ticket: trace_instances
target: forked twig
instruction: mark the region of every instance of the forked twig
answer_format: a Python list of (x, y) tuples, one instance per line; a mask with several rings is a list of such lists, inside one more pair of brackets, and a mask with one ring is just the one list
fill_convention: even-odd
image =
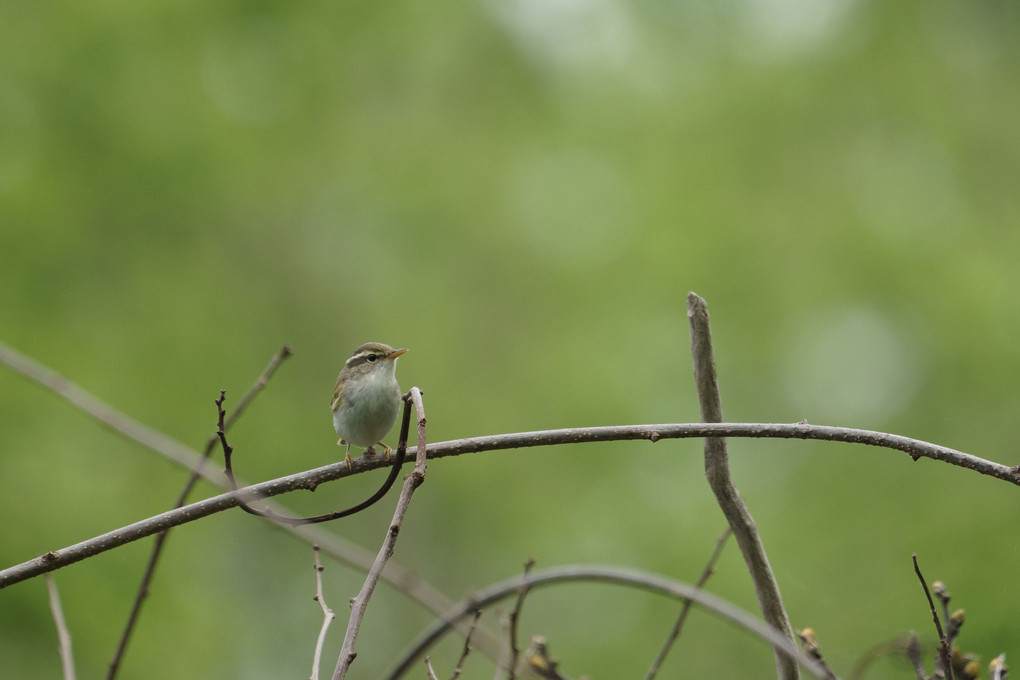
[[(752, 579), (761, 611), (766, 621), (794, 645), (794, 634), (783, 604), (779, 588), (751, 514), (732, 481), (729, 468), (726, 440), (718, 437), (705, 438), (704, 452), (706, 476), (739, 546)], [(723, 422), (723, 415), (716, 370), (708, 310), (705, 300), (690, 292), (687, 303), (695, 381), (701, 409), (702, 420), (706, 422)], [(782, 648), (776, 646), (775, 653), (778, 675), (781, 680), (798, 680), (799, 668), (794, 659), (784, 652)]]
[(323, 592), (322, 573), (324, 569), (319, 559), (319, 545), (313, 545), (314, 554), (313, 567), (315, 572), (316, 594), (313, 599), (320, 605), (324, 619), (318, 635), (315, 647), (312, 670), (309, 680), (318, 680), (321, 657), (326, 634), (331, 623), (335, 617), (333, 610), (327, 606)]
[(400, 446), (405, 448), (409, 426), (410, 412), (412, 405), (416, 413), (418, 446), (414, 469), (411, 474), (406, 476), (394, 513), (377, 556), (358, 595), (351, 602), (351, 615), (336, 667), (332, 676), (333, 680), (343, 680), (356, 656), (354, 649), (357, 637), (367, 606), (387, 562), (394, 552), (394, 546), (413, 493), (424, 481), (426, 470), (427, 452), (425, 427), (426, 421), (420, 389), (413, 387), (404, 398), (404, 407), (401, 431)]

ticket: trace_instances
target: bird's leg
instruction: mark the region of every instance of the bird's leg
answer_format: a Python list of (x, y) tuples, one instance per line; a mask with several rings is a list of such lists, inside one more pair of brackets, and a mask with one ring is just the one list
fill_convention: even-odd
[(349, 452), (350, 450), (350, 445), (351, 444), (347, 443), (346, 453), (345, 457), (345, 461), (348, 467), (349, 472), (353, 472), (353, 466), (351, 457)]

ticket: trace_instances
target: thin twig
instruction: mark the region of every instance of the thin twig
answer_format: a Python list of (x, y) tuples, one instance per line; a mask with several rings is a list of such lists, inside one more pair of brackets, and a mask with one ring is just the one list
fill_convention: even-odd
[[(668, 653), (679, 636), (693, 603), (690, 599), (684, 599), (680, 614), (664, 644), (646, 675), (644, 680), (653, 680), (658, 672)], [(696, 589), (701, 589), (714, 572), (716, 563), (720, 556), (726, 541), (732, 532), (728, 526), (725, 531), (718, 537), (715, 547), (701, 575), (695, 585)]]
[(430, 657), (426, 656), (424, 659), (427, 671), (427, 677), (431, 680), (438, 680), (438, 677), (433, 667), (432, 666)]
[[(113, 657), (108, 667), (107, 680), (114, 680), (139, 616), (144, 601), (147, 596), (169, 532), (164, 531), (156, 535), (146, 566), (133, 603)], [(293, 352), (285, 345), (270, 361), (266, 368), (243, 396), (224, 424), (224, 429), (228, 429), (244, 412), (255, 397), (265, 386), (277, 369)], [(174, 504), (173, 508), (180, 508), (185, 504), (195, 486), (202, 477), (202, 471), (218, 439), (215, 433), (207, 439), (200, 461), (191, 473)]]
[(482, 614), (482, 610), (478, 609), (474, 613), (468, 632), (465, 638), (463, 649), (452, 674), (450, 680), (457, 680), (462, 671), (463, 665), (471, 650), (471, 639), (477, 627), (478, 622)]
[(73, 658), (71, 636), (64, 616), (56, 583), (51, 574), (46, 574), (46, 581), (50, 610), (55, 623), (58, 636), (59, 652), (62, 663), (64, 680), (75, 680), (76, 676)]
[[(943, 461), (1020, 485), (1020, 476), (1011, 468), (945, 447), (896, 435), (872, 431), (804, 424), (722, 423), (680, 423), (574, 428), (495, 435), (447, 441), (428, 445), (428, 459), (434, 459), (463, 454), (539, 446), (613, 441), (678, 439), (704, 437), (735, 437), (809, 439), (864, 444), (904, 451), (916, 458), (925, 457)], [(236, 507), (241, 499), (252, 502), (302, 489), (314, 489), (322, 484), (389, 465), (381, 456), (361, 456), (353, 459), (353, 470), (343, 461), (248, 486), (148, 518), (0, 571), (0, 588), (43, 574), (170, 528)], [(407, 456), (417, 456), (417, 447), (407, 447)]]
[(356, 656), (354, 649), (357, 637), (367, 606), (381, 575), (383, 568), (393, 553), (397, 537), (414, 491), (423, 483), (425, 477), (427, 456), (425, 437), (425, 416), (420, 390), (416, 387), (412, 387), (405, 399), (400, 441), (400, 447), (406, 447), (410, 410), (413, 404), (417, 416), (418, 444), (414, 470), (406, 478), (392, 518), (375, 562), (372, 566), (361, 589), (350, 605), (352, 610), (344, 640), (333, 676), (333, 680), (343, 680)]
[[(520, 653), (518, 642), (518, 624), (524, 601), (530, 589), (530, 585), (522, 585), (518, 593), (514, 608), (509, 615), (509, 658), (507, 666), (507, 671), (509, 680), (514, 680), (516, 677), (516, 670)], [(529, 557), (524, 564), (524, 575), (530, 572), (535, 563), (534, 557)]]
[(924, 590), (939, 640), (938, 651), (938, 661), (941, 668), (937, 667), (934, 674), (938, 677), (940, 669), (947, 680), (953, 680), (953, 675), (951, 659), (952, 653), (942, 626), (929, 588), (921, 572), (915, 552), (912, 558), (915, 573), (919, 580)]
[(315, 572), (316, 594), (313, 599), (320, 605), (324, 619), (318, 635), (315, 647), (312, 670), (309, 680), (318, 680), (321, 656), (327, 631), (335, 615), (332, 609), (327, 606), (323, 592), (322, 573), (324, 569), (319, 559), (319, 545), (313, 545), (314, 554), (313, 567)]
[(598, 565), (566, 565), (558, 567), (534, 571), (502, 581), (472, 593), (469, 597), (459, 602), (440, 619), (432, 623), (403, 654), (385, 676), (385, 680), (395, 680), (403, 675), (436, 643), (450, 631), (454, 623), (472, 614), (475, 610), (484, 608), (518, 593), (521, 586), (526, 584), (533, 589), (563, 583), (601, 582), (641, 589), (680, 600), (691, 599), (700, 606), (771, 644), (781, 648), (818, 678), (826, 678), (825, 670), (780, 633), (752, 614), (703, 590), (699, 590), (692, 585), (644, 571)]
[[(781, 632), (790, 642), (794, 643), (793, 631), (783, 604), (779, 588), (751, 514), (732, 481), (729, 468), (726, 440), (717, 436), (704, 440), (706, 477), (733, 532), (753, 581), (760, 608), (766, 621)], [(700, 403), (702, 420), (706, 422), (723, 422), (723, 415), (711, 337), (709, 316), (706, 302), (694, 293), (690, 293), (687, 302), (687, 312), (690, 325), (691, 347), (695, 380)], [(798, 680), (799, 668), (793, 659), (777, 647), (775, 651), (778, 677), (783, 680)]]

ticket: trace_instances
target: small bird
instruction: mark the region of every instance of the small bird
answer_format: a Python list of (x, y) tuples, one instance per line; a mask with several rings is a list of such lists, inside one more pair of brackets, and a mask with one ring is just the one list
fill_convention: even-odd
[(337, 444), (347, 446), (345, 460), (350, 470), (352, 466), (350, 451), (351, 445), (366, 447), (366, 454), (374, 453), (373, 446), (380, 443), (383, 447), (388, 460), (392, 449), (381, 442), (396, 421), (401, 399), (401, 391), (395, 377), (396, 359), (408, 351), (406, 348), (397, 349), (382, 343), (369, 342), (359, 346), (346, 361), (338, 376), (331, 405), (335, 430), (340, 438)]

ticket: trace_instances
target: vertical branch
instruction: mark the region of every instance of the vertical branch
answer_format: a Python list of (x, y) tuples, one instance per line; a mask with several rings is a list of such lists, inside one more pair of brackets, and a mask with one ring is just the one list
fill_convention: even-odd
[(934, 677), (943, 677), (949, 680), (953, 680), (952, 654), (948, 640), (940, 621), (931, 593), (919, 567), (916, 554), (912, 554), (912, 558), (914, 570), (924, 590), (939, 640), (937, 662)]
[(405, 398), (399, 447), (405, 448), (409, 428), (410, 412), (413, 404), (417, 419), (418, 442), (415, 465), (411, 474), (405, 477), (403, 487), (383, 543), (359, 593), (351, 602), (351, 616), (332, 680), (343, 680), (356, 656), (354, 647), (367, 606), (386, 564), (393, 553), (397, 537), (414, 491), (423, 483), (426, 469), (425, 415), (420, 390), (413, 386)]
[(64, 680), (75, 680), (76, 676), (73, 659), (71, 637), (63, 613), (58, 591), (51, 573), (47, 573), (45, 577), (48, 593), (50, 610), (54, 620), (57, 631), (59, 644), (59, 653), (62, 663)]
[[(726, 440), (720, 437), (705, 437), (705, 468), (709, 484), (733, 532), (753, 581), (761, 611), (766, 621), (794, 643), (793, 631), (783, 604), (778, 586), (753, 519), (732, 481), (729, 468)], [(699, 398), (702, 420), (706, 422), (723, 422), (721, 399), (717, 379), (707, 303), (694, 293), (689, 293), (687, 303), (695, 381)], [(778, 676), (782, 680), (798, 680), (799, 672), (796, 660), (778, 647), (774, 647)]]

